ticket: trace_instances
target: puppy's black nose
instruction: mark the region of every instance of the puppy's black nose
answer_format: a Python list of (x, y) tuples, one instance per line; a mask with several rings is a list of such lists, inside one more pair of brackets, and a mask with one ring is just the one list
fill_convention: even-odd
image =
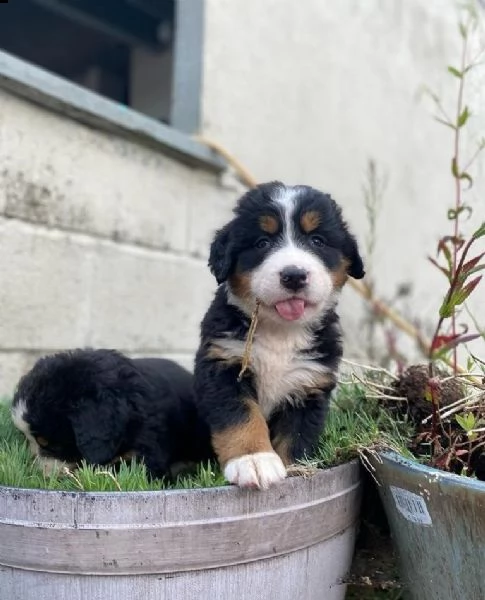
[(282, 286), (287, 289), (295, 292), (300, 290), (306, 286), (307, 282), (307, 275), (306, 271), (296, 266), (292, 265), (284, 268), (280, 273), (280, 281)]

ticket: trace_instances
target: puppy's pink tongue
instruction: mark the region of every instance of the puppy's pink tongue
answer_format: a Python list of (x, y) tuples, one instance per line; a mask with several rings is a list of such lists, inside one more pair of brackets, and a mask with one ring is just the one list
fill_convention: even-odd
[(291, 321), (299, 319), (303, 315), (305, 308), (305, 303), (303, 299), (293, 298), (285, 301), (281, 301), (275, 304), (275, 307), (278, 313), (283, 319)]

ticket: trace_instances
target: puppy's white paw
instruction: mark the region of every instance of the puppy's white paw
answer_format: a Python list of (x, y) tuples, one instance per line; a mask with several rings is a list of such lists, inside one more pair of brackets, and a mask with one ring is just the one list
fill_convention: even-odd
[(228, 461), (224, 469), (224, 477), (231, 483), (243, 487), (263, 489), (267, 489), (272, 485), (281, 482), (286, 476), (286, 469), (280, 457), (275, 452), (260, 452), (246, 455)]

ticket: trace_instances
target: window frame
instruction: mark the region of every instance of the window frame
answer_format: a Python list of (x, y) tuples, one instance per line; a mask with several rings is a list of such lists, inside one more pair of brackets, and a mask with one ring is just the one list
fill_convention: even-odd
[(170, 107), (170, 126), (133, 109), (120, 104), (26, 61), (0, 50), (0, 88), (44, 107), (52, 111), (93, 127), (160, 149), (167, 154), (193, 166), (202, 167), (219, 173), (227, 167), (225, 161), (214, 152), (190, 137), (200, 130), (203, 57), (204, 11), (205, 0), (199, 0), (195, 3), (180, 0), (176, 0), (176, 6), (173, 57), (172, 88)]

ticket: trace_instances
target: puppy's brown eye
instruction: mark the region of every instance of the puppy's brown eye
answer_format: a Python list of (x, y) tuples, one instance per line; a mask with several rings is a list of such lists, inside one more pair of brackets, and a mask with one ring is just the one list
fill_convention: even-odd
[(48, 440), (40, 436), (37, 436), (35, 439), (39, 446), (43, 448), (47, 447), (49, 444)]
[(261, 249), (267, 248), (269, 247), (271, 243), (269, 239), (267, 238), (261, 238), (256, 241), (255, 246), (256, 248)]
[(313, 245), (317, 247), (321, 247), (325, 245), (325, 241), (323, 237), (318, 235), (315, 235), (311, 237), (310, 240), (312, 244)]

